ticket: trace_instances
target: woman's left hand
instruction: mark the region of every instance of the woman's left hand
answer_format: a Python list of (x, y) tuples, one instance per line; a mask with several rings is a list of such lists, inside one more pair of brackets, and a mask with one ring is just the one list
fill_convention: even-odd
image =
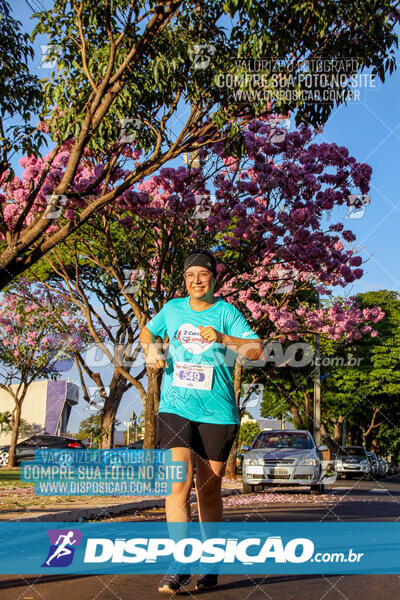
[(200, 326), (198, 326), (200, 333), (201, 337), (209, 342), (214, 342), (221, 343), (222, 341), (222, 333), (214, 329), (213, 327), (209, 326), (204, 327)]

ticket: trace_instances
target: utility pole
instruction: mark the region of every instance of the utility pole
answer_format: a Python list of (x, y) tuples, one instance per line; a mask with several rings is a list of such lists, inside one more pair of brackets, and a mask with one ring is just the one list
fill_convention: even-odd
[(342, 438), (341, 443), (342, 441), (342, 445), (344, 448), (347, 444), (347, 419), (348, 418), (344, 417), (342, 425)]
[[(313, 435), (316, 445), (319, 446), (321, 441), (320, 424), (321, 426), (321, 389), (320, 366), (320, 334), (316, 334), (315, 343), (315, 359), (314, 382), (314, 395), (313, 418)], [(319, 293), (317, 291), (317, 309), (320, 309)]]

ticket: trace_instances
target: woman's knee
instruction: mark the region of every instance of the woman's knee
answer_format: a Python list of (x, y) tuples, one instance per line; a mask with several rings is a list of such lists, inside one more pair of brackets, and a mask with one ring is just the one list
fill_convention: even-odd
[(185, 497), (189, 496), (192, 487), (193, 477), (193, 461), (190, 450), (186, 448), (172, 448), (172, 458), (173, 462), (179, 461), (185, 463), (185, 467), (186, 473), (184, 481), (180, 481), (172, 482), (172, 496), (176, 497), (180, 496)]
[(217, 498), (221, 496), (222, 478), (214, 473), (209, 471), (205, 472), (203, 472), (196, 475), (196, 489), (199, 496), (211, 502)]
[(172, 485), (171, 495), (174, 497), (188, 497), (190, 493), (192, 487), (192, 483), (188, 481), (184, 481), (180, 482), (173, 482)]

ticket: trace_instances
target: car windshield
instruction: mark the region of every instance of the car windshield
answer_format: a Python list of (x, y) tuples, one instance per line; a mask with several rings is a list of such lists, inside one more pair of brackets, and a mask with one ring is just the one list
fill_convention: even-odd
[(339, 450), (338, 456), (345, 457), (356, 457), (365, 458), (366, 454), (365, 450), (361, 447), (346, 447), (348, 448), (343, 448)]
[(313, 449), (313, 444), (308, 434), (299, 432), (262, 432), (256, 439), (251, 449), (272, 448), (280, 448), (303, 449)]
[(29, 438), (19, 443), (18, 445), (23, 445), (34, 446), (38, 445), (38, 439), (35, 437), (31, 437), (33, 438)]

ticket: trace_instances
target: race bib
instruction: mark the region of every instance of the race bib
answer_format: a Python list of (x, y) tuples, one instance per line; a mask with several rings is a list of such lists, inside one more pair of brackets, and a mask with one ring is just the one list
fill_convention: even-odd
[(213, 372), (214, 367), (210, 365), (204, 365), (185, 362), (174, 362), (173, 384), (174, 386), (195, 389), (210, 390), (212, 389)]

